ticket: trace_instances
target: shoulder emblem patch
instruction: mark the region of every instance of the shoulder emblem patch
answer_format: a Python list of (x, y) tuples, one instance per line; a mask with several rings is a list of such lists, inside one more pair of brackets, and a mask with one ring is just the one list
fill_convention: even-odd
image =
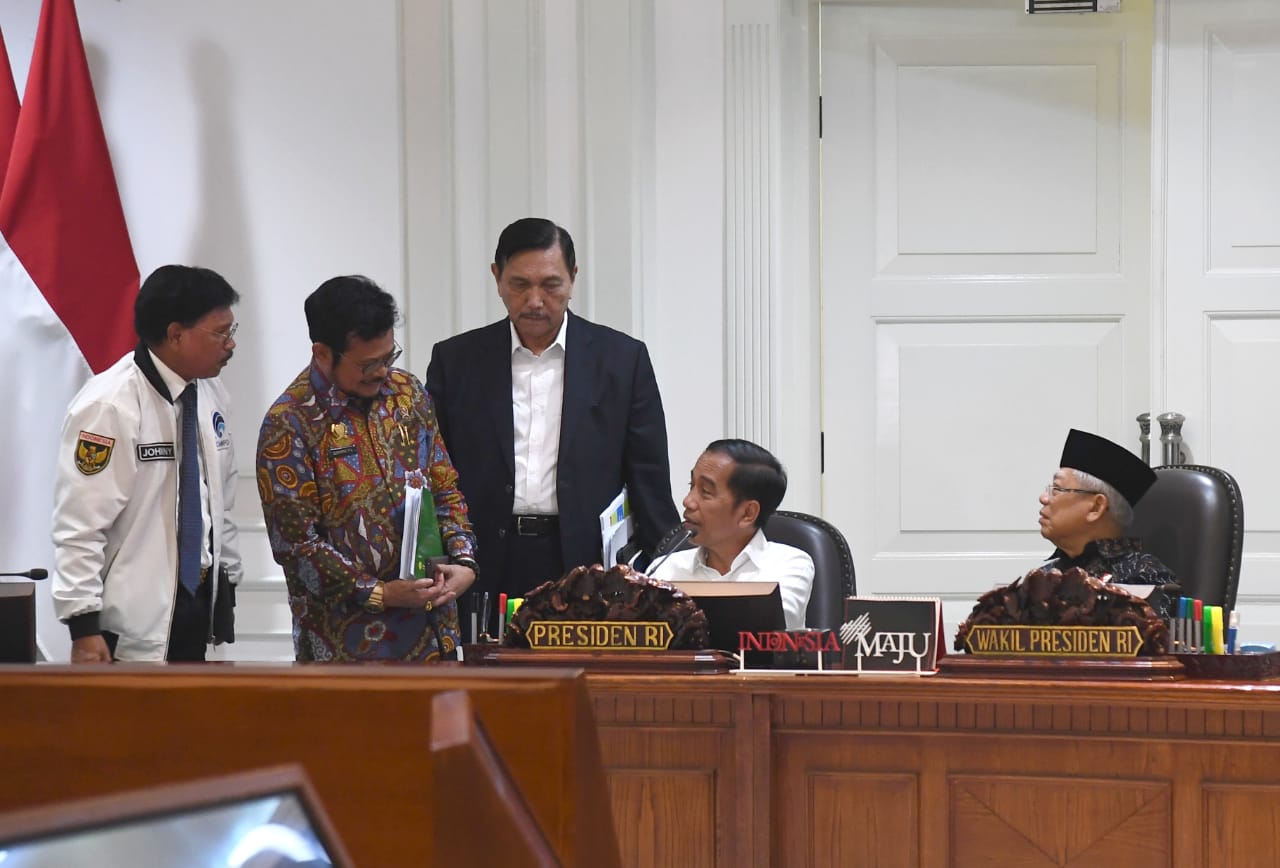
[(81, 430), (79, 434), (75, 451), (75, 463), (78, 470), (85, 475), (92, 475), (102, 471), (108, 465), (115, 441), (114, 439)]

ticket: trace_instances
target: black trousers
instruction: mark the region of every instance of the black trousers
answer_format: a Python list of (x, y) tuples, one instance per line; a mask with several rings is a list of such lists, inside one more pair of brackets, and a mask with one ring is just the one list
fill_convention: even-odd
[(167, 662), (205, 662), (211, 621), (211, 597), (212, 581), (206, 580), (199, 585), (194, 596), (182, 585), (177, 588), (174, 612), (166, 655)]
[[(183, 585), (177, 588), (174, 612), (165, 659), (169, 662), (205, 662), (210, 622), (211, 582), (203, 581), (193, 596)], [(118, 634), (103, 630), (102, 635), (114, 660)]]
[(514, 534), (509, 536), (506, 561), (507, 567), (506, 574), (500, 578), (500, 590), (510, 597), (521, 597), (528, 591), (547, 581), (559, 579), (564, 573), (562, 549), (559, 533), (555, 532), (542, 536), (522, 536)]

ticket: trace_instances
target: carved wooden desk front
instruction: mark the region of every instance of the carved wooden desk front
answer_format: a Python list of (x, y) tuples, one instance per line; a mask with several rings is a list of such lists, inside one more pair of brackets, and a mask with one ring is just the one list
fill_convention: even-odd
[(657, 678), (589, 675), (624, 864), (640, 866), (963, 866), (980, 865), (1199, 866), (1280, 865), (1274, 846), (1280, 831), (1280, 686), (1188, 682), (1153, 684), (1042, 681), (758, 676), (678, 676)]

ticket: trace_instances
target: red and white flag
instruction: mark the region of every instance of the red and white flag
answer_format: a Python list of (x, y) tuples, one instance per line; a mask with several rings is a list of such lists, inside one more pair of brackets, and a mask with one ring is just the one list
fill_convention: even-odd
[[(58, 434), (68, 404), (91, 375), (107, 368), (134, 345), (132, 310), (139, 279), (96, 102), (73, 0), (44, 0), (30, 67), (0, 195), (0, 294), (7, 315), (0, 324), (0, 405), (8, 417), (0, 427), (0, 533), (0, 571), (53, 566), (50, 533)], [(46, 582), (38, 602), (38, 630), (42, 648), (53, 659), (67, 659), (70, 637), (54, 620)]]

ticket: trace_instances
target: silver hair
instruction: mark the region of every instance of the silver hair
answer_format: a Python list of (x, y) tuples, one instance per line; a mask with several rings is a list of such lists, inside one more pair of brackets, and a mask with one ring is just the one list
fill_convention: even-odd
[(1088, 473), (1072, 468), (1081, 487), (1090, 489), (1104, 495), (1107, 499), (1109, 510), (1122, 531), (1127, 533), (1131, 527), (1133, 520), (1133, 508), (1126, 498), (1110, 484)]

